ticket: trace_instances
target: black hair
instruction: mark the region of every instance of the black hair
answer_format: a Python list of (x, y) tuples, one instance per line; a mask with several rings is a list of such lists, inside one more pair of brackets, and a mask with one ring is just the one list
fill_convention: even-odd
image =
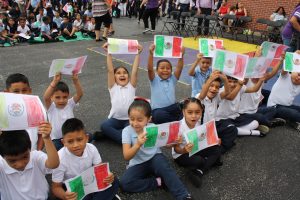
[(64, 93), (69, 93), (69, 88), (67, 84), (61, 81), (59, 81), (54, 89), (54, 92), (60, 91)]
[(44, 16), (42, 19), (42, 20), (44, 23), (48, 21), (49, 19), (49, 17), (48, 16)]
[(24, 75), (19, 73), (16, 73), (9, 75), (6, 80), (6, 89), (9, 89), (13, 83), (16, 83), (21, 82), (26, 84), (30, 87), (29, 81), (27, 77)]
[(128, 110), (128, 115), (130, 115), (131, 110), (134, 109), (138, 109), (143, 110), (146, 117), (150, 118), (151, 116), (151, 108), (150, 103), (146, 100), (142, 98), (136, 98), (130, 106)]
[(159, 64), (163, 62), (165, 62), (169, 63), (169, 64), (171, 67), (172, 69), (172, 65), (170, 61), (166, 59), (162, 59), (157, 61), (156, 69), (158, 69)]
[(0, 155), (3, 157), (8, 155), (9, 156), (16, 156), (31, 150), (31, 142), (28, 134), (26, 130), (14, 130), (12, 131), (2, 131), (2, 133), (0, 136)]
[(62, 135), (64, 136), (69, 133), (72, 132), (84, 130), (84, 125), (82, 121), (76, 118), (71, 118), (67, 120), (63, 123), (62, 128)]
[(286, 16), (286, 13), (284, 7), (281, 6), (279, 7), (278, 8), (275, 12), (276, 13), (278, 13), (279, 10), (282, 9), (282, 15), (285, 16)]
[(123, 68), (127, 73), (129, 76), (129, 72), (127, 68), (123, 66), (119, 66), (115, 68), (114, 69), (114, 75), (116, 73), (118, 69)]
[(204, 109), (203, 105), (202, 105), (200, 100), (194, 97), (191, 97), (187, 98), (180, 103), (181, 104), (180, 106), (182, 110), (185, 110), (190, 103), (195, 103), (199, 105), (202, 110)]
[(229, 80), (233, 80), (236, 81), (239, 80), (235, 78), (230, 76), (227, 76), (228, 81)]

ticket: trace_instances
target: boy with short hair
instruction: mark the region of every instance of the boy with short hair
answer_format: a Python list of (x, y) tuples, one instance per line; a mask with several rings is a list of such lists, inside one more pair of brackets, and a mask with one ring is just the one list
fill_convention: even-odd
[(59, 39), (57, 37), (57, 33), (51, 33), (51, 29), (49, 23), (50, 25), (50, 21), (49, 17), (45, 16), (42, 19), (41, 31), (42, 38), (46, 39), (45, 40), (45, 42), (52, 42), (59, 41)]
[[(26, 36), (30, 36), (31, 34), (31, 32), (29, 28), (26, 24), (26, 18), (21, 17), (19, 20), (19, 24), (17, 29), (17, 33), (20, 34), (20, 33), (25, 35)], [(19, 36), (19, 41), (21, 42), (25, 42), (29, 39), (24, 38), (21, 36), (20, 38)]]
[[(52, 189), (53, 193), (57, 198), (64, 199), (77, 199), (77, 193), (73, 192), (69, 192), (64, 189), (63, 182), (71, 178), (75, 177), (93, 166), (100, 164), (102, 161), (99, 153), (96, 147), (92, 144), (88, 143), (88, 136), (84, 130), (84, 126), (81, 120), (74, 118), (66, 120), (62, 127), (63, 140), (64, 147), (58, 152), (60, 160), (60, 164), (58, 168), (53, 171), (52, 178)], [(111, 172), (103, 181), (107, 184), (112, 184), (112, 187), (100, 192), (91, 193), (83, 199), (85, 200), (94, 199), (103, 200), (107, 200), (120, 199), (116, 194), (117, 193), (119, 184), (117, 178), (116, 180)]]
[(63, 21), (60, 27), (61, 35), (66, 39), (75, 39), (78, 37), (75, 34), (75, 33), (77, 30), (73, 25), (70, 21), (69, 23), (69, 18), (68, 16), (64, 16), (63, 19)]
[(199, 93), (201, 92), (202, 88), (202, 87), (205, 82), (209, 77), (212, 72), (211, 66), (212, 62), (212, 58), (208, 57), (203, 57), (203, 55), (202, 53), (198, 53), (195, 61), (192, 65), (188, 72), (189, 75), (192, 76), (192, 95), (190, 96), (194, 97)]
[[(23, 94), (30, 95), (32, 94), (32, 90), (30, 86), (28, 78), (24, 75), (19, 73), (15, 73), (8, 76), (6, 80), (6, 89), (3, 91), (6, 92), (18, 94)], [(38, 133), (38, 129), (36, 128), (28, 128), (26, 130), (30, 138), (32, 144), (31, 147), (32, 150), (37, 150), (39, 151), (43, 149), (43, 142), (42, 135)]]
[(59, 166), (59, 159), (58, 154), (50, 138), (51, 126), (48, 122), (42, 122), (39, 127), (39, 133), (41, 134), (44, 141), (47, 154), (41, 151), (31, 151), (31, 144), (29, 136), (25, 130), (3, 131), (0, 137), (0, 187), (1, 199), (20, 199), (24, 200), (41, 199), (47, 199), (49, 188), (45, 175), (51, 173), (51, 170)]
[(58, 73), (54, 76), (53, 80), (48, 87), (44, 94), (44, 99), (45, 105), (49, 119), (53, 127), (51, 134), (51, 138), (57, 149), (57, 150), (62, 149), (63, 145), (61, 141), (62, 137), (62, 132), (61, 128), (63, 124), (66, 120), (74, 117), (73, 110), (75, 106), (80, 100), (83, 95), (82, 88), (77, 74), (73, 74), (72, 77), (76, 92), (73, 97), (69, 99), (69, 89), (66, 83), (61, 81), (61, 75), (62, 74)]

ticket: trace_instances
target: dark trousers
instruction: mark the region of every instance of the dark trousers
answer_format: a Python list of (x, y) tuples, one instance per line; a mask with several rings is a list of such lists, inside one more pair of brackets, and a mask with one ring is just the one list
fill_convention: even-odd
[(112, 118), (105, 120), (101, 125), (101, 129), (104, 135), (105, 135), (116, 142), (120, 144), (122, 144), (122, 131), (125, 127), (129, 125), (129, 120), (120, 120), (113, 118)]
[(143, 16), (143, 18), (145, 29), (148, 29), (149, 27), (148, 20), (150, 16), (151, 28), (153, 30), (155, 30), (155, 26), (158, 8), (152, 8), (150, 9), (145, 9)]
[(155, 177), (160, 177), (174, 197), (178, 200), (183, 200), (188, 194), (187, 190), (177, 175), (174, 169), (170, 165), (165, 157), (161, 152), (149, 160), (145, 162), (128, 168), (123, 175), (120, 181), (120, 185), (123, 191), (130, 192), (145, 192), (157, 189), (158, 185)]
[(139, 15), (138, 19), (139, 21), (143, 18), (144, 10), (145, 12), (145, 7), (143, 4), (142, 8), (139, 8)]
[(300, 107), (295, 105), (287, 106), (277, 105), (276, 108), (276, 117), (282, 118), (292, 122), (300, 122)]
[(274, 107), (265, 107), (263, 108), (259, 108), (257, 112), (258, 113), (246, 114), (248, 113), (242, 114), (241, 115), (247, 116), (245, 117), (250, 118), (259, 122), (260, 125), (270, 126), (270, 121), (275, 117), (276, 113), (276, 108)]
[(235, 142), (234, 142), (237, 137), (238, 130), (237, 129), (229, 119), (223, 119), (225, 120), (216, 121), (216, 127), (218, 135), (219, 138), (221, 139), (222, 153), (224, 153), (230, 149), (235, 145)]
[(83, 198), (83, 200), (110, 200), (114, 199), (114, 198), (118, 191), (119, 187), (119, 183), (118, 179), (115, 178), (114, 182), (113, 182), (111, 187), (103, 191), (92, 193)]
[(183, 154), (174, 160), (179, 165), (183, 167), (193, 169), (191, 170), (199, 169), (204, 172), (208, 171), (216, 162), (216, 161), (220, 159), (221, 155), (221, 149), (219, 145), (215, 145), (215, 146), (210, 147), (202, 150), (190, 157), (188, 153), (187, 154)]
[[(204, 20), (204, 30), (203, 34), (206, 35), (208, 35), (209, 31), (209, 20)], [(210, 8), (200, 8), (201, 12), (201, 14), (207, 15), (211, 15), (212, 9)], [(204, 19), (198, 19), (198, 34), (201, 34), (202, 31), (200, 27), (202, 26), (203, 20)]]
[[(185, 24), (185, 18), (182, 18), (181, 15), (182, 12), (188, 12), (189, 10), (189, 8), (190, 4), (180, 4), (180, 11), (179, 9), (180, 13), (177, 19), (178, 23), (180, 23), (180, 19), (182, 19), (182, 25), (180, 26), (183, 28)], [(180, 27), (176, 27), (179, 28), (180, 28)]]
[(153, 123), (158, 124), (160, 124), (174, 121), (178, 121), (182, 119), (182, 112), (180, 108), (178, 102), (167, 107), (159, 108), (152, 110), (152, 119)]

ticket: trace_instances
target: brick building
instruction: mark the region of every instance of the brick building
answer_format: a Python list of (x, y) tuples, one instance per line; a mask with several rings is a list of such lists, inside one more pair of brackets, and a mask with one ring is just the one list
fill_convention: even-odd
[[(247, 10), (249, 16), (251, 16), (253, 21), (250, 25), (251, 28), (253, 28), (253, 25), (257, 18), (266, 18), (268, 19), (273, 12), (276, 11), (279, 6), (283, 6), (285, 10), (288, 17), (289, 16), (293, 10), (296, 5), (300, 2), (300, 0), (238, 0), (241, 2), (242, 2)], [(237, 0), (228, 0), (229, 5), (234, 5), (239, 1)]]

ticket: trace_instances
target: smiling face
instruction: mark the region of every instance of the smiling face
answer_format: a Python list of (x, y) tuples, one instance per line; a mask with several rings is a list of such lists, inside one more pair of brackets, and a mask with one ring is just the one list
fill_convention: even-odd
[(151, 118), (152, 117), (147, 117), (144, 112), (141, 108), (133, 108), (130, 110), (129, 117), (129, 122), (130, 124), (136, 132), (138, 134), (142, 134), (144, 132), (144, 128), (149, 122)]
[(166, 62), (160, 62), (156, 70), (157, 71), (157, 75), (162, 79), (165, 80), (169, 78), (171, 76), (172, 72), (172, 65), (171, 67), (170, 63)]
[(115, 72), (114, 74), (115, 78), (115, 81), (118, 85), (123, 86), (127, 85), (129, 81), (129, 75), (127, 70), (123, 67), (119, 67)]
[(207, 95), (207, 96), (209, 99), (213, 99), (218, 93), (220, 88), (220, 82), (215, 80), (216, 81), (214, 81), (210, 84), (209, 89)]
[(229, 79), (228, 80), (228, 84), (231, 91), (237, 86), (238, 82), (237, 80)]
[(62, 142), (67, 149), (73, 154), (80, 157), (81, 156), (82, 156), (86, 146), (86, 144), (88, 141), (88, 137), (84, 131), (85, 130), (80, 130), (78, 131), (70, 132), (63, 136)]
[(186, 122), (189, 128), (194, 128), (199, 120), (200, 120), (202, 115), (202, 111), (203, 111), (199, 104), (198, 104), (194, 102), (190, 102), (187, 106), (183, 111), (183, 114)]
[(211, 65), (211, 59), (209, 58), (202, 58), (200, 61), (200, 65), (199, 65), (202, 72), (207, 72), (207, 71)]
[(60, 90), (56, 91), (55, 91), (52, 96), (51, 99), (51, 101), (55, 103), (56, 107), (60, 109), (64, 108), (67, 105), (68, 101), (69, 93), (60, 91)]
[(8, 165), (16, 170), (21, 171), (23, 171), (29, 162), (30, 160), (30, 149), (27, 150), (27, 151), (18, 155), (6, 155), (3, 157), (6, 161)]

